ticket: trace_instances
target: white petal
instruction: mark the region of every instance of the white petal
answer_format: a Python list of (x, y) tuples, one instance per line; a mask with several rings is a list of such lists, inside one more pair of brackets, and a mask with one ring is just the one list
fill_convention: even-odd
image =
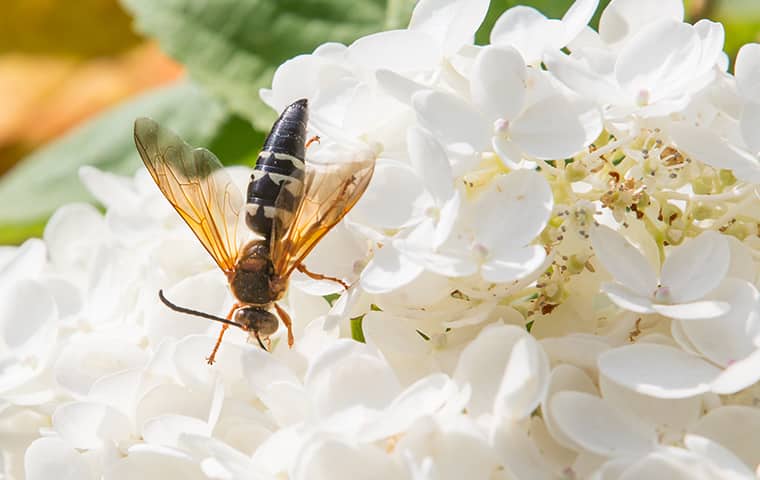
[(583, 29), (587, 26), (599, 4), (599, 0), (575, 0), (563, 16), (562, 19), (565, 35), (559, 47), (567, 46), (570, 42), (578, 36)]
[(261, 472), (256, 470), (256, 466), (247, 455), (225, 443), (214, 438), (189, 434), (184, 434), (180, 440), (180, 448), (189, 451), (197, 457), (204, 458), (201, 462), (202, 471), (210, 478), (219, 479), (227, 479), (238, 478), (248, 480), (261, 480), (268, 478)]
[(59, 385), (68, 391), (82, 395), (86, 394), (93, 383), (101, 377), (131, 368), (139, 368), (144, 366), (148, 358), (146, 352), (138, 347), (121, 339), (93, 333), (79, 338), (70, 340), (61, 353), (55, 365), (54, 371), (56, 380)]
[(417, 173), (418, 177), (423, 180), (427, 189), (436, 200), (437, 204), (443, 203), (451, 197), (454, 192), (452, 170), (445, 152), (441, 146), (429, 132), (418, 127), (411, 127), (407, 133), (407, 141), (409, 152), (409, 159), (410, 163)]
[(713, 318), (723, 315), (729, 312), (730, 308), (730, 304), (722, 301), (714, 301), (700, 301), (688, 303), (672, 305), (668, 305), (653, 303), (651, 309), (662, 315), (671, 318), (685, 320)]
[(374, 257), (362, 272), (360, 281), (363, 289), (370, 293), (382, 293), (405, 287), (423, 272), (423, 267), (417, 263), (412, 262), (407, 256), (395, 248), (391, 243), (375, 250)]
[(185, 434), (202, 435), (210, 435), (211, 428), (207, 423), (195, 418), (171, 414), (167, 414), (151, 418), (144, 425), (141, 432), (143, 439), (146, 443), (174, 447), (178, 447), (180, 437)]
[(490, 142), (490, 134), (492, 127), (484, 117), (470, 105), (463, 100), (451, 94), (437, 91), (416, 92), (413, 97), (413, 104), (421, 125), (431, 131), (444, 146), (462, 151), (479, 152), (488, 150)]
[(439, 47), (429, 35), (420, 31), (408, 30), (389, 30), (361, 37), (349, 46), (347, 53), (350, 60), (358, 65), (371, 70), (382, 68), (398, 72), (413, 72), (429, 70), (437, 66), (439, 55)]
[(498, 18), (491, 31), (490, 38), (492, 44), (504, 46), (514, 46), (530, 64), (539, 61), (547, 46), (555, 43), (555, 36), (563, 34), (561, 24), (558, 20), (550, 20), (533, 8), (520, 5), (507, 10)]
[[(597, 107), (592, 102), (576, 100), (570, 100), (559, 94), (542, 100), (527, 107), (520, 116), (513, 121), (510, 130), (511, 138), (524, 152), (533, 157), (544, 159), (552, 159), (570, 157), (582, 151), (597, 138), (602, 129), (601, 115)], [(551, 138), (552, 142), (547, 142), (546, 138)]]
[(52, 437), (44, 437), (36, 440), (27, 448), (24, 458), (25, 479), (30, 480), (48, 480), (52, 479), (69, 480), (82, 480), (95, 479), (96, 477), (86, 459), (70, 445), (61, 439)]
[(753, 154), (745, 151), (723, 139), (717, 133), (710, 129), (675, 124), (668, 129), (678, 148), (689, 155), (693, 159), (701, 161), (716, 168), (723, 168), (732, 170), (739, 179), (755, 183), (760, 182), (760, 164)]
[[(223, 275), (217, 269), (206, 273), (188, 277), (177, 284), (164, 290), (165, 297), (170, 301), (180, 306), (224, 317), (230, 307), (226, 305), (227, 297), (227, 286)], [(210, 331), (218, 332), (220, 327), (218, 323), (197, 317), (172, 311), (159, 301), (156, 291), (156, 301), (150, 304), (145, 314), (145, 326), (148, 339), (152, 345), (157, 345), (167, 338), (180, 338), (193, 334), (204, 334)]]
[(85, 165), (81, 167), (78, 172), (80, 180), (91, 194), (102, 204), (109, 209), (123, 210), (123, 209), (136, 206), (138, 199), (136, 190), (131, 179), (118, 175), (103, 171), (95, 167)]
[(442, 480), (456, 480), (464, 478), (487, 478), (496, 469), (499, 462), (487, 442), (485, 437), (471, 420), (462, 417), (445, 422), (436, 422), (431, 419), (422, 418), (402, 437), (397, 446), (398, 451), (404, 452), (407, 457), (421, 463), (423, 459), (430, 458), (430, 477)]
[(433, 249), (437, 249), (443, 245), (449, 238), (453, 231), (459, 216), (462, 200), (462, 196), (459, 192), (455, 190), (451, 198), (440, 206), (437, 225), (435, 225), (432, 237), (432, 245)]
[(433, 415), (442, 408), (446, 401), (455, 396), (457, 392), (456, 386), (445, 374), (433, 374), (422, 378), (400, 394), (378, 419), (376, 423), (368, 425), (362, 429), (360, 435), (363, 442), (371, 442), (403, 433), (419, 418), (424, 416)]
[(744, 389), (754, 384), (760, 380), (760, 349), (754, 351), (751, 355), (739, 361), (733, 363), (720, 374), (711, 386), (712, 391), (719, 394), (732, 394)]
[(711, 382), (720, 375), (720, 370), (702, 359), (665, 345), (649, 344), (636, 344), (609, 350), (599, 357), (599, 371), (616, 383), (643, 394), (665, 399), (687, 398), (709, 391)]
[(548, 386), (549, 374), (549, 364), (547, 356), (540, 346), (532, 336), (526, 336), (517, 341), (514, 345), (500, 386), (495, 398), (494, 414), (498, 417), (505, 417), (517, 420), (528, 418), (544, 398)]
[(543, 480), (548, 480), (557, 478), (550, 469), (534, 441), (522, 428), (520, 423), (502, 422), (494, 430), (491, 441), (494, 449), (504, 460), (505, 468), (512, 476), (506, 478), (513, 478)]
[(753, 474), (751, 470), (738, 458), (729, 450), (718, 443), (704, 437), (688, 434), (684, 438), (684, 444), (690, 450), (711, 461), (717, 466), (722, 469), (722, 471), (729, 479), (731, 474), (736, 475), (736, 478), (752, 478)]
[(177, 414), (196, 418), (203, 421), (208, 421), (213, 392), (206, 390), (191, 389), (169, 383), (163, 383), (150, 388), (139, 400), (135, 412), (135, 424), (138, 430), (151, 418), (167, 414)]
[(732, 236), (727, 237), (731, 253), (731, 262), (726, 276), (753, 282), (756, 276), (756, 269), (752, 257), (752, 253), (748, 246)]
[(703, 401), (702, 397), (698, 396), (680, 399), (663, 399), (645, 395), (634, 391), (609, 380), (603, 373), (598, 381), (603, 398), (613, 404), (636, 416), (640, 421), (645, 423), (654, 429), (658, 429), (661, 435), (668, 438), (679, 438), (684, 430), (691, 425), (702, 415)]
[(760, 443), (760, 412), (756, 408), (741, 406), (723, 406), (709, 412), (691, 429), (690, 433), (711, 439), (729, 450), (746, 464), (753, 467), (760, 464), (760, 451), (757, 447)]
[(5, 285), (0, 294), (0, 338), (3, 346), (11, 352), (23, 356), (37, 356), (51, 348), (56, 334), (57, 307), (52, 296), (42, 284), (35, 280), (22, 278)]
[(640, 31), (642, 27), (655, 20), (663, 18), (670, 18), (677, 21), (682, 21), (684, 16), (684, 6), (680, 0), (616, 0), (605, 8), (600, 18), (599, 31), (604, 42), (611, 44), (619, 42)]
[(634, 418), (616, 409), (609, 403), (595, 396), (580, 392), (564, 391), (553, 395), (551, 407), (558, 428), (573, 441), (588, 451), (600, 455), (612, 457), (642, 454), (653, 449), (657, 441), (657, 431), (638, 422)]
[(526, 93), (525, 63), (518, 51), (510, 47), (487, 46), (481, 50), (473, 66), (470, 88), (473, 102), (492, 119), (503, 119), (509, 121), (513, 120), (522, 110)]
[(691, 452), (673, 447), (664, 447), (659, 450), (651, 453), (637, 461), (620, 476), (620, 480), (632, 480), (644, 478), (655, 480), (708, 480), (715, 478), (704, 472), (711, 466)]
[(361, 406), (369, 408), (384, 408), (400, 392), (401, 388), (395, 375), (385, 360), (373, 347), (350, 340), (342, 339), (332, 344), (315, 359), (307, 372), (304, 383), (309, 396), (312, 400), (317, 418), (327, 418), (329, 415), (354, 406)]
[(200, 464), (185, 453), (179, 450), (161, 446), (138, 444), (130, 449), (126, 457), (120, 458), (111, 463), (105, 477), (111, 480), (129, 480), (137, 478), (144, 480), (164, 480), (168, 478), (181, 478), (185, 480), (207, 480), (206, 476), (200, 471)]
[(416, 4), (409, 25), (408, 29), (423, 31), (438, 41), (445, 54), (455, 53), (463, 45), (473, 43), (474, 35), (484, 18), (488, 9), (489, 2), (485, 0), (422, 0)]
[(729, 266), (730, 250), (727, 242), (722, 235), (716, 232), (708, 231), (668, 252), (666, 259), (662, 267), (661, 278), (661, 284), (670, 289), (670, 296), (673, 303), (686, 303), (699, 299), (717, 287), (722, 281)]
[(595, 253), (604, 268), (613, 275), (616, 280), (640, 296), (646, 298), (653, 294), (657, 286), (657, 276), (651, 265), (641, 253), (621, 235), (608, 227), (601, 226), (591, 230), (591, 239)]
[(493, 256), (481, 266), (481, 274), (486, 281), (497, 283), (505, 283), (521, 279), (526, 277), (537, 271), (543, 264), (546, 257), (546, 251), (542, 246), (536, 245), (526, 247), (505, 249), (499, 252), (495, 252)]
[(409, 79), (393, 71), (382, 69), (375, 71), (375, 77), (378, 83), (379, 88), (386, 93), (400, 102), (407, 105), (411, 105), (412, 101), (412, 96), (417, 92), (428, 88), (424, 85)]
[(600, 105), (615, 103), (621, 101), (621, 92), (618, 85), (608, 76), (594, 70), (585, 62), (559, 52), (548, 52), (544, 60), (550, 72), (571, 89), (585, 98), (595, 100)]
[(268, 386), (275, 383), (289, 383), (295, 385), (301, 385), (301, 381), (290, 368), (272, 355), (257, 349), (253, 348), (247, 350), (242, 357), (243, 373), (249, 385), (256, 394), (260, 394), (267, 391)]
[(753, 102), (760, 103), (760, 44), (754, 43), (748, 43), (741, 47), (736, 57), (735, 66), (735, 73), (736, 85), (739, 92), (744, 98)]
[(402, 472), (395, 462), (379, 448), (369, 445), (352, 445), (336, 439), (328, 439), (314, 438), (297, 456), (296, 463), (292, 468), (292, 479), (297, 480), (350, 480), (361, 478), (369, 480), (404, 479)]
[(423, 266), (428, 270), (439, 275), (451, 277), (465, 277), (477, 273), (478, 269), (478, 265), (473, 259), (469, 252), (463, 252), (457, 249), (447, 249), (445, 245), (434, 252), (427, 248), (422, 246), (411, 244), (408, 242), (400, 241), (393, 244), (413, 261)]
[[(346, 227), (345, 223), (341, 222), (328, 232), (309, 254), (303, 263), (310, 271), (333, 277), (342, 279), (350, 284), (354, 282), (357, 276), (356, 265), (362, 262), (367, 252), (366, 241), (357, 239), (355, 234)], [(308, 293), (320, 296), (328, 295), (334, 293), (342, 293), (343, 287), (336, 282), (327, 280), (320, 281), (314, 280), (297, 270), (291, 277), (291, 284)]]
[(596, 369), (599, 355), (608, 350), (611, 346), (598, 337), (589, 335), (573, 334), (555, 338), (546, 338), (541, 340), (542, 345), (549, 356), (553, 363), (568, 363), (572, 365), (592, 371)]
[[(692, 26), (675, 20), (663, 19), (648, 25), (633, 35), (620, 52), (615, 68), (615, 76), (622, 87), (626, 89), (632, 99), (642, 92), (649, 92), (651, 102), (660, 101), (673, 85), (662, 85), (657, 82), (668, 81), (672, 84), (681, 79), (673, 77), (677, 75), (694, 74), (693, 67), (698, 61), (701, 52), (699, 37)], [(647, 58), (647, 62), (642, 62), (640, 58)]]
[(101, 377), (92, 384), (88, 396), (90, 400), (110, 406), (128, 415), (134, 411), (137, 399), (138, 389), (143, 379), (143, 369), (139, 368), (133, 368), (119, 371), (115, 373), (107, 375)]
[(272, 88), (267, 95), (262, 95), (262, 99), (278, 112), (283, 110), (287, 105), (300, 98), (314, 98), (319, 86), (324, 84), (320, 81), (326, 75), (339, 75), (335, 70), (342, 72), (345, 76), (345, 68), (329, 66), (324, 58), (318, 55), (299, 55), (285, 62), (276, 69), (272, 81)]
[(750, 102), (745, 105), (741, 115), (739, 126), (742, 134), (742, 138), (748, 146), (749, 153), (756, 155), (760, 154), (760, 141), (755, 134), (760, 125), (760, 103)]
[(422, 215), (424, 209), (430, 204), (431, 200), (424, 190), (424, 182), (410, 166), (399, 162), (387, 160), (380, 160), (376, 165), (372, 181), (360, 200), (352, 211), (352, 215), (366, 224), (382, 228), (401, 228), (413, 222)]
[(91, 449), (101, 447), (103, 443), (108, 441), (117, 442), (128, 439), (132, 432), (132, 424), (127, 416), (108, 406), (90, 402), (71, 402), (58, 407), (52, 415), (52, 426), (67, 443), (75, 448), (82, 449)]
[(597, 388), (587, 374), (581, 369), (571, 365), (565, 364), (560, 364), (553, 369), (550, 376), (547, 392), (541, 406), (543, 416), (546, 427), (555, 441), (564, 447), (578, 451), (582, 448), (567, 436), (563, 432), (557, 425), (551, 404), (554, 394), (563, 391), (574, 391), (583, 392), (594, 395), (598, 395)]
[[(203, 335), (190, 335), (177, 342), (172, 358), (177, 376), (181, 383), (185, 386), (203, 388), (213, 384), (217, 378), (229, 384), (237, 381), (242, 376), (241, 363), (241, 358), (243, 347), (232, 343), (233, 337), (246, 337), (248, 335), (236, 329), (226, 332), (223, 342), (217, 352), (215, 365), (209, 367), (204, 361), (209, 355), (215, 344), (215, 336)], [(198, 367), (203, 364), (203, 369)]]
[[(460, 356), (459, 361), (453, 375), (454, 380), (460, 385), (470, 385), (472, 389), (472, 395), (467, 409), (473, 416), (492, 412), (495, 406), (495, 402), (502, 384), (507, 380), (505, 375), (512, 361), (512, 351), (520, 340), (528, 335), (526, 331), (518, 327), (494, 324), (482, 330), (478, 337), (465, 347)], [(541, 362), (537, 361), (532, 364), (520, 364), (526, 369), (520, 377), (523, 380), (527, 375), (539, 373)], [(538, 382), (548, 382), (548, 376), (543, 376)], [(534, 391), (535, 386), (531, 385), (530, 389)], [(537, 388), (542, 391), (544, 385)]]
[(39, 239), (33, 238), (26, 241), (12, 253), (9, 260), (0, 267), (0, 285), (4, 285), (8, 282), (12, 282), (24, 276), (35, 276), (42, 271), (47, 262), (47, 250), (44, 242)]
[(614, 283), (603, 283), (600, 288), (602, 292), (606, 293), (610, 300), (620, 307), (626, 310), (638, 313), (650, 313), (654, 312), (654, 305), (650, 298), (641, 296), (631, 290), (620, 284)]
[(753, 340), (757, 334), (758, 322), (756, 307), (760, 298), (760, 294), (754, 286), (748, 282), (729, 278), (716, 290), (716, 296), (730, 305), (730, 311), (721, 316), (707, 320), (691, 320), (682, 322), (682, 329), (699, 352), (713, 362), (724, 367), (751, 354), (756, 349)]
[(101, 214), (93, 206), (84, 204), (69, 204), (58, 209), (47, 223), (43, 237), (48, 248), (51, 262), (61, 268), (82, 268), (90, 263), (94, 245), (103, 240), (107, 235), (105, 223)]
[[(490, 250), (501, 252), (496, 254), (504, 261), (507, 254), (503, 249), (523, 246), (532, 241), (543, 229), (548, 221), (553, 205), (552, 192), (546, 179), (539, 173), (529, 170), (518, 170), (505, 175), (498, 176), (489, 187), (488, 191), (482, 195), (477, 204), (478, 214), (475, 223), (477, 241)], [(524, 253), (515, 256), (520, 259), (525, 257)]]
[(417, 323), (410, 319), (394, 316), (385, 312), (370, 311), (366, 314), (362, 322), (362, 329), (368, 342), (377, 346), (387, 354), (400, 353), (407, 355), (420, 355), (426, 353), (430, 347), (426, 340), (416, 333)]

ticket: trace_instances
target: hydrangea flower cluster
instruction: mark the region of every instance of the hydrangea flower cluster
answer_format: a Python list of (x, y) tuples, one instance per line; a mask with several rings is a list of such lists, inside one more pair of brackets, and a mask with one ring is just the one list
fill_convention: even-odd
[[(223, 316), (233, 302), (222, 275), (143, 170), (130, 179), (84, 167), (80, 179), (106, 208), (105, 215), (82, 203), (62, 207), (49, 222), (43, 238), (0, 250), (0, 447), (5, 478), (52, 479), (474, 479), (754, 479), (760, 460), (760, 334), (758, 280), (760, 198), (760, 44), (745, 45), (729, 74), (722, 25), (705, 20), (688, 25), (680, 0), (613, 0), (602, 14), (598, 33), (586, 25), (598, 6), (596, 0), (577, 0), (562, 19), (549, 19), (532, 8), (514, 7), (500, 16), (485, 47), (472, 42), (489, 0), (420, 0), (407, 29), (369, 35), (348, 46), (329, 43), (282, 64), (262, 98), (277, 111), (298, 97), (310, 99), (312, 127), (324, 139), (309, 156), (368, 146), (379, 152), (373, 180), (359, 204), (307, 259), (308, 269), (349, 280), (349, 291), (295, 274), (285, 303), (294, 321), (296, 346), (289, 350), (280, 330), (273, 338), (271, 355), (246, 342), (245, 332), (229, 330), (213, 367), (204, 363), (220, 326), (170, 311), (157, 301), (159, 287), (176, 303)], [(244, 184), (251, 171), (241, 167), (229, 169)]]

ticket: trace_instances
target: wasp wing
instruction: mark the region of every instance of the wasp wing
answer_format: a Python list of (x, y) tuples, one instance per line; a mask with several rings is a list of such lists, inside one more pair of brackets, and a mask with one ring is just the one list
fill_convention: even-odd
[(242, 207), (242, 196), (240, 191), (215, 155), (206, 149), (191, 147), (174, 133), (148, 118), (140, 118), (135, 121), (134, 136), (136, 147), (147, 169), (163, 194), (189, 226), (222, 270), (228, 272), (233, 271), (239, 248), (239, 243), (237, 235), (238, 220)]
[(296, 179), (293, 189), (284, 184), (277, 200), (270, 249), (275, 273), (282, 277), (287, 277), (305, 258), (316, 245), (354, 206), (366, 189), (374, 171), (375, 155), (355, 156), (349, 161), (319, 163), (307, 161), (301, 187), (297, 184), (301, 182)]

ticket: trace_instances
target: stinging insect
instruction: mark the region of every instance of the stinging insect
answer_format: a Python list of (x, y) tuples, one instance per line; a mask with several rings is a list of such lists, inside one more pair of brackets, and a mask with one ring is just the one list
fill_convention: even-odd
[(317, 244), (353, 207), (366, 189), (374, 170), (374, 157), (359, 157), (350, 162), (305, 162), (305, 149), (316, 137), (306, 142), (306, 128), (308, 120), (308, 101), (302, 98), (288, 106), (274, 124), (259, 155), (243, 202), (243, 196), (215, 155), (204, 148), (192, 148), (174, 133), (148, 118), (137, 118), (134, 127), (135, 144), (144, 163), (162, 193), (188, 225), (227, 277), (229, 287), (236, 301), (225, 318), (174, 305), (159, 291), (159, 299), (172, 310), (221, 322), (222, 329), (207, 362), (212, 364), (225, 332), (230, 325), (241, 328), (265, 350), (264, 343), (280, 326), (274, 310), (287, 328), (289, 347), (294, 341), (290, 317), (278, 303), (286, 291), (290, 275), (297, 269), (315, 279), (335, 281), (348, 288), (342, 280), (310, 272), (303, 264), (304, 259)]

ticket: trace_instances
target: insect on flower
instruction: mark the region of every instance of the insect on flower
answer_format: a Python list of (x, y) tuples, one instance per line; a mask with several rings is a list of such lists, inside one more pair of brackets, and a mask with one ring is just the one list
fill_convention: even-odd
[(306, 126), (308, 119), (308, 101), (302, 98), (288, 106), (275, 123), (264, 144), (248, 186), (246, 200), (214, 154), (203, 148), (192, 148), (174, 133), (146, 117), (135, 120), (134, 136), (137, 149), (152, 177), (164, 195), (185, 221), (227, 277), (230, 289), (236, 301), (225, 318), (171, 304), (159, 290), (160, 300), (173, 310), (221, 322), (222, 329), (208, 361), (211, 365), (225, 332), (230, 325), (243, 329), (265, 349), (262, 339), (267, 341), (279, 326), (274, 310), (287, 328), (288, 346), (294, 343), (290, 317), (278, 303), (285, 293), (290, 275), (296, 269), (316, 279), (335, 281), (348, 288), (343, 281), (308, 271), (303, 263), (306, 256), (355, 204), (366, 189), (374, 169), (374, 158), (363, 157), (347, 162), (305, 162), (305, 148), (316, 138), (306, 142)]

